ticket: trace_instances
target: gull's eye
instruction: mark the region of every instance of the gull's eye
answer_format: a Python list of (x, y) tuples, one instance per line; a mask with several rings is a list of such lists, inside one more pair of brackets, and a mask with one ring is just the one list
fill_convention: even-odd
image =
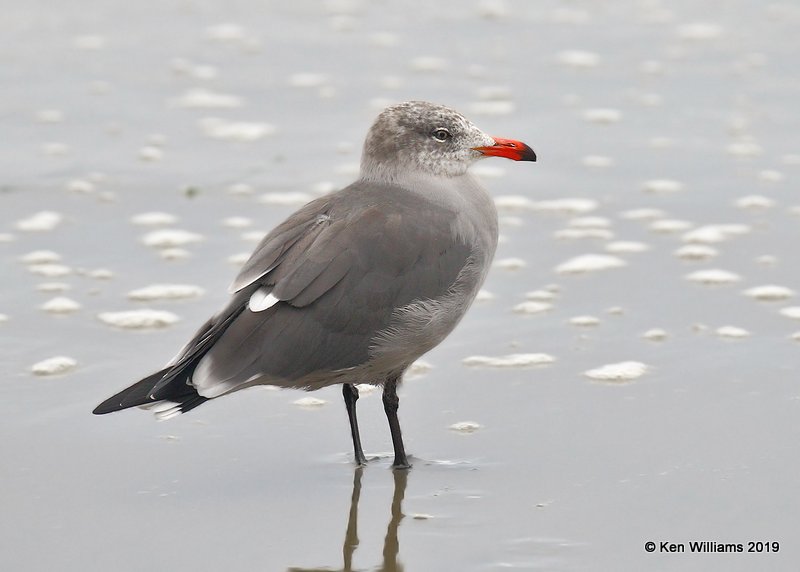
[(443, 142), (451, 138), (452, 136), (448, 130), (444, 128), (436, 128), (432, 133), (432, 137), (439, 142)]

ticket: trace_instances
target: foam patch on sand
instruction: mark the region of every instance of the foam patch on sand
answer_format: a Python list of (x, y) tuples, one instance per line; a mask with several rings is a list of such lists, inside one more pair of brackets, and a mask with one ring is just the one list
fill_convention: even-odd
[(116, 327), (124, 329), (148, 329), (163, 328), (174, 324), (179, 321), (179, 317), (173, 313), (167, 311), (147, 309), (141, 309), (139, 310), (134, 310), (114, 312), (105, 312), (98, 315), (98, 319), (107, 324)]
[(633, 361), (618, 362), (620, 363), (609, 364), (584, 372), (585, 376), (595, 381), (611, 383), (627, 383), (639, 378), (646, 373), (649, 369), (647, 365), (641, 362)]
[(462, 364), (472, 367), (485, 367), (518, 368), (552, 364), (555, 360), (554, 356), (542, 353), (529, 353), (527, 354), (512, 354), (504, 356), (491, 357), (489, 356), (471, 356), (464, 359)]

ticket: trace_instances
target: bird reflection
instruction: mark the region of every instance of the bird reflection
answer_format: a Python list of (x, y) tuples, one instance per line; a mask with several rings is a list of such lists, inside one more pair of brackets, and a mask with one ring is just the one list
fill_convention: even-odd
[[(407, 482), (408, 471), (396, 470), (392, 471), (394, 478), (394, 489), (391, 507), (391, 516), (384, 539), (383, 554), (383, 561), (381, 565), (370, 569), (375, 572), (403, 572), (404, 568), (399, 559), (399, 552), (398, 529), (403, 515), (401, 506), (405, 493)], [(363, 468), (359, 466), (354, 473), (353, 488), (347, 526), (342, 551), (343, 564), (341, 569), (326, 567), (305, 568), (291, 567), (286, 572), (359, 572), (352, 567), (353, 556), (359, 544), (358, 531), (358, 505), (360, 497)]]

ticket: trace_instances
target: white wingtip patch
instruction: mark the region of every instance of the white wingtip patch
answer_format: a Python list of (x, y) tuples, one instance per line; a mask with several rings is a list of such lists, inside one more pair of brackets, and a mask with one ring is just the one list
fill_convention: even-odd
[(253, 312), (258, 312), (263, 311), (271, 307), (281, 300), (271, 294), (271, 291), (265, 288), (260, 288), (252, 294), (249, 300), (248, 305), (249, 310)]
[(181, 409), (181, 404), (179, 403), (166, 400), (163, 400), (140, 406), (140, 408), (151, 411), (158, 420), (166, 420), (177, 416), (183, 413)]

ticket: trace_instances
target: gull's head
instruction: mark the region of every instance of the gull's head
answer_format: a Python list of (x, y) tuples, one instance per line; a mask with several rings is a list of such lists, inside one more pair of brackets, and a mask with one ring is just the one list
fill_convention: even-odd
[(422, 101), (411, 101), (387, 107), (377, 118), (368, 133), (365, 141), (361, 164), (361, 174), (363, 178), (383, 180), (394, 180), (402, 177), (404, 173), (422, 173), (430, 175), (450, 177), (463, 175), (473, 162), (487, 156), (500, 156), (519, 161), (536, 161), (536, 155), (530, 147), (518, 141), (497, 138), (487, 135), (459, 113), (447, 107)]

